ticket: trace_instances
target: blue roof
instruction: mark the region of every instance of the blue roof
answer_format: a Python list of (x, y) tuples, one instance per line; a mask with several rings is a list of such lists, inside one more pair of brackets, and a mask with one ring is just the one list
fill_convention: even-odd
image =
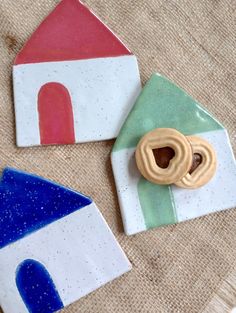
[(92, 203), (91, 199), (79, 193), (42, 178), (34, 175), (10, 168), (5, 168), (3, 172), (0, 184), (0, 249), (7, 245), (63, 217)]

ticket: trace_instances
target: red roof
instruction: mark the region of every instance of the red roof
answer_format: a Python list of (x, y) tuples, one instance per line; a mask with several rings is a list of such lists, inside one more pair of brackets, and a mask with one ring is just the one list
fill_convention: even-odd
[(117, 37), (84, 5), (78, 0), (62, 0), (54, 10), (41, 24), (31, 37), (17, 56), (15, 60), (15, 65), (19, 64), (34, 63), (57, 61), (74, 60), (107, 57), (112, 57), (124, 55), (130, 55), (131, 53)]

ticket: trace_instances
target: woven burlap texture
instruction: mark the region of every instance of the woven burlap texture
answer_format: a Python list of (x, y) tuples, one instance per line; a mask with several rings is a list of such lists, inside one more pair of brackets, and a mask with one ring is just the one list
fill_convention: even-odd
[[(60, 0), (0, 0), (0, 159), (1, 169), (7, 165), (38, 174), (89, 195), (94, 199), (133, 265), (132, 271), (66, 308), (64, 312), (95, 313), (121, 313), (125, 312), (160, 313), (228, 312), (236, 302), (236, 281), (234, 272), (236, 268), (236, 210), (230, 210), (176, 225), (157, 229), (129, 237), (124, 235), (111, 166), (110, 155), (113, 141), (74, 145), (28, 148), (18, 149), (15, 143), (14, 111), (11, 73), (14, 58), (32, 32), (43, 19), (55, 6)], [(144, 84), (153, 72), (157, 71), (171, 79), (199, 101), (221, 121), (228, 130), (235, 150), (236, 142), (236, 65), (235, 20), (236, 0), (128, 0), (85, 0), (86, 4), (116, 33), (138, 58), (142, 80)]]

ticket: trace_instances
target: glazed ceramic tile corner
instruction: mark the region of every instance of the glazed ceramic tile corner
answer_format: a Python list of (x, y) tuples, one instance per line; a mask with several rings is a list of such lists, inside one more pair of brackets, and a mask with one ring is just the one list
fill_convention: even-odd
[(214, 147), (217, 157), (217, 168), (216, 173), (212, 180), (206, 185), (201, 188), (187, 191), (184, 189), (173, 186), (171, 187), (177, 214), (177, 221), (179, 222), (226, 209), (235, 207), (236, 203), (236, 165), (232, 149), (230, 144), (228, 135), (226, 130), (220, 130), (198, 134), (196, 135), (205, 139)]
[[(1, 239), (0, 260), (1, 267), (0, 278), (0, 303), (5, 313), (48, 312), (53, 312), (75, 301), (131, 269), (131, 265), (125, 255), (95, 204), (88, 199), (82, 199), (79, 194), (60, 186), (28, 174), (8, 169), (5, 180), (6, 188), (0, 191), (1, 198), (7, 198), (11, 190), (13, 197), (11, 204), (18, 212), (17, 221), (15, 225), (19, 238), (10, 234), (7, 228), (1, 237), (5, 240), (6, 236), (10, 238), (10, 243), (3, 244)], [(32, 212), (28, 212), (25, 198), (17, 201), (17, 188), (22, 180), (23, 188), (27, 188), (26, 197), (31, 203)], [(39, 185), (43, 188), (48, 187), (51, 192), (47, 201), (43, 200), (41, 193), (37, 189)], [(1, 205), (1, 212), (7, 215), (6, 206), (10, 205), (6, 200)], [(45, 214), (49, 210), (44, 210), (43, 201), (45, 202), (45, 209), (49, 204), (52, 208), (52, 212)], [(74, 210), (77, 204), (78, 208), (82, 205), (81, 201), (85, 201), (81, 209)], [(62, 212), (65, 205), (71, 212), (66, 209), (67, 215)], [(3, 215), (2, 220), (11, 218), (11, 216)], [(37, 228), (29, 228), (33, 221)], [(52, 207), (56, 201), (58, 207)], [(58, 218), (52, 220), (52, 214)], [(12, 220), (14, 225), (14, 216), (12, 212)], [(25, 227), (25, 223), (29, 229), (29, 233)], [(24, 212), (20, 215), (22, 208), (24, 208)], [(46, 284), (41, 285), (46, 278)], [(21, 201), (25, 202), (21, 208)], [(35, 217), (29, 219), (29, 215)], [(27, 293), (23, 293), (27, 289)]]
[(140, 77), (136, 58), (114, 34), (85, 6), (79, 0), (62, 0), (59, 4), (37, 29), (25, 45), (16, 58), (13, 71), (17, 142), (18, 146), (28, 146), (44, 144), (65, 144), (110, 139), (116, 137), (124, 120), (128, 114), (141, 89)]
[[(111, 159), (125, 231), (129, 235), (151, 228), (179, 222), (214, 212), (234, 207), (236, 203), (236, 166), (227, 132), (214, 118), (193, 99), (182, 90), (162, 76), (154, 74), (143, 90), (124, 124), (113, 148)], [(186, 135), (194, 134), (206, 139), (212, 144), (217, 154), (218, 164), (216, 175), (207, 185), (195, 190), (188, 190), (170, 186), (163, 186), (152, 184), (142, 177), (137, 168), (134, 156), (136, 146), (143, 135), (149, 131), (159, 127), (168, 127), (175, 128)]]

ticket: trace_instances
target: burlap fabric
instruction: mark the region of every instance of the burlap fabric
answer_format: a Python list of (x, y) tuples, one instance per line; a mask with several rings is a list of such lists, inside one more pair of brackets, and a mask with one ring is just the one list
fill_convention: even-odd
[[(13, 58), (37, 26), (59, 0), (0, 0), (0, 159), (1, 168), (7, 165), (33, 172), (90, 195), (96, 202), (133, 265), (132, 271), (72, 305), (63, 311), (70, 313), (77, 312), (81, 313), (108, 312), (121, 313), (126, 312), (159, 313), (229, 312), (236, 302), (236, 210), (230, 210), (177, 225), (157, 229), (130, 237), (124, 236), (109, 156), (114, 141), (66, 146), (26, 148), (22, 149), (16, 148), (11, 74)], [(235, 20), (236, 0), (128, 0), (85, 0), (87, 4), (107, 23), (138, 57), (143, 84), (156, 71), (165, 75), (182, 87), (205, 106), (228, 128), (232, 143), (236, 148), (236, 45), (235, 41), (236, 27)]]

